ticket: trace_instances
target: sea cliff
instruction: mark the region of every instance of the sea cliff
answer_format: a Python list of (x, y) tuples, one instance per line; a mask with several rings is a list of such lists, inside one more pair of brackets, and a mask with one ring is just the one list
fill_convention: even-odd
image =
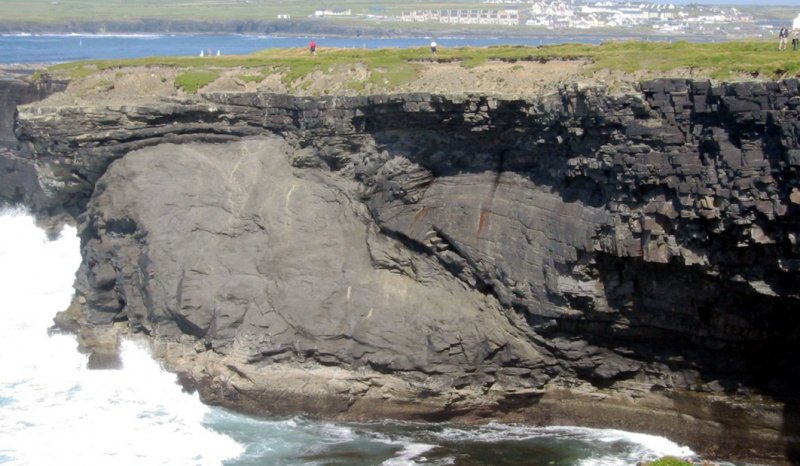
[(26, 205), (38, 210), (39, 202), (44, 200), (39, 185), (33, 159), (21, 155), (19, 143), (14, 132), (16, 122), (17, 106), (41, 100), (54, 92), (66, 89), (67, 83), (62, 81), (44, 80), (36, 83), (23, 79), (0, 75), (0, 182), (0, 202)]
[(77, 275), (75, 304), (58, 321), (82, 332), (85, 341), (109, 328), (147, 336), (159, 358), (207, 401), (258, 414), (302, 413), (336, 419), (502, 420), (620, 427), (667, 435), (711, 456), (776, 462), (799, 461), (798, 377), (800, 234), (800, 92), (797, 80), (720, 84), (682, 79), (647, 81), (622, 94), (598, 86), (564, 85), (553, 92), (512, 99), (488, 95), (445, 96), (422, 93), (340, 97), (303, 97), (262, 92), (212, 93), (131, 104), (29, 105), (18, 108), (14, 148), (4, 152), (35, 167), (36, 179), (26, 178), (25, 190), (39, 193), (31, 207), (42, 213), (66, 212), (76, 220), (81, 236), (83, 262)]

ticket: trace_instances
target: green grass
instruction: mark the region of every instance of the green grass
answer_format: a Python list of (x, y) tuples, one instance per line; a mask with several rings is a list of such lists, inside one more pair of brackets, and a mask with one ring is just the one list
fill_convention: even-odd
[(236, 77), (243, 82), (248, 83), (255, 82), (259, 82), (263, 81), (266, 77), (266, 74), (259, 74), (255, 75), (240, 75)]
[(213, 82), (219, 77), (219, 71), (199, 70), (190, 70), (182, 73), (175, 78), (175, 86), (182, 89), (187, 92), (192, 93), (196, 93), (201, 88)]
[(692, 466), (692, 463), (673, 457), (668, 456), (648, 463), (646, 463), (650, 466)]
[[(739, 78), (742, 74), (770, 79), (800, 76), (800, 54), (789, 51), (778, 51), (774, 41), (746, 41), (702, 44), (683, 42), (669, 43), (630, 41), (615, 41), (600, 45), (570, 44), (535, 47), (511, 46), (448, 48), (441, 48), (435, 58), (426, 47), (415, 48), (366, 50), (319, 48), (316, 56), (310, 55), (306, 49), (269, 49), (243, 56), (201, 57), (154, 57), (126, 60), (101, 60), (60, 64), (49, 68), (47, 72), (72, 78), (81, 78), (99, 70), (124, 68), (130, 66), (165, 66), (178, 68), (183, 72), (176, 81), (177, 85), (191, 92), (214, 80), (222, 69), (238, 67), (244, 69), (239, 77), (246, 81), (263, 79), (268, 72), (280, 73), (282, 81), (291, 89), (304, 89), (309, 86), (308, 79), (315, 71), (324, 74), (353, 68), (356, 63), (365, 66), (370, 74), (369, 82), (384, 88), (389, 89), (414, 80), (424, 62), (434, 60), (460, 63), (464, 67), (475, 67), (490, 61), (503, 61), (511, 63), (558, 59), (583, 59), (591, 63), (586, 74), (605, 69), (626, 72), (636, 71), (664, 75), (673, 70), (693, 69), (700, 74), (721, 80)], [(363, 84), (353, 84), (352, 89), (363, 88)]]
[(680, 42), (670, 43), (626, 41), (624, 42), (608, 42), (598, 46), (570, 44), (564, 45), (541, 47), (542, 52), (548, 51), (555, 57), (589, 57), (594, 63), (593, 70), (606, 69), (628, 72), (641, 71), (666, 72), (678, 69), (693, 69), (702, 71), (712, 78), (721, 80), (734, 78), (743, 73), (754, 76), (773, 78), (796, 76), (800, 73), (800, 54), (794, 54), (790, 51), (778, 51), (774, 41), (738, 41), (719, 43), (698, 43)]
[[(233, 0), (13, 0), (0, 0), (1, 22), (21, 21), (39, 23), (51, 23), (67, 21), (98, 21), (152, 19), (205, 21), (252, 20), (276, 20), (278, 14), (289, 14), (294, 19), (304, 19), (322, 7), (338, 7), (351, 9), (354, 15), (375, 13), (373, 6), (384, 6), (386, 14), (396, 15), (403, 11), (422, 8), (420, 4), (411, 0), (382, 0), (378, 1), (360, 0), (338, 0), (334, 4), (310, 0), (275, 1), (269, 0), (252, 0), (248, 2)], [(482, 8), (480, 1), (472, 0), (463, 1), (453, 0), (426, 4), (423, 8)]]
[(248, 55), (247, 59), (263, 60), (263, 64), (277, 68), (282, 74), (282, 82), (291, 87), (303, 85), (302, 81), (314, 72), (326, 73), (349, 68), (358, 63), (364, 64), (371, 72), (371, 81), (378, 83), (387, 83), (390, 87), (411, 81), (417, 77), (419, 66), (413, 62), (428, 57), (429, 53), (425, 48), (413, 49), (388, 49), (370, 50), (330, 49), (320, 48), (315, 56), (310, 55), (305, 49), (271, 49)]

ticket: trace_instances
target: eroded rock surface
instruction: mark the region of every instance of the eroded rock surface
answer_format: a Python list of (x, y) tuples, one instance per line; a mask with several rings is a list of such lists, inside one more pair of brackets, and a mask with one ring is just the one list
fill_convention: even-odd
[(612, 95), (599, 88), (565, 86), (558, 93), (511, 101), (489, 96), (448, 97), (424, 94), (390, 96), (306, 98), (269, 94), (219, 94), (133, 106), (61, 107), (22, 107), (18, 134), (33, 157), (49, 204), (78, 213), (84, 258), (75, 286), (95, 327), (121, 321), (155, 339), (161, 357), (196, 383), (207, 400), (259, 413), (302, 410), (331, 417), (499, 417), (518, 420), (613, 425), (669, 434), (707, 452), (760, 458), (797, 459), (798, 432), (796, 348), (800, 339), (799, 291), (800, 125), (798, 81), (717, 85), (684, 80), (644, 82), (638, 94)]
[[(95, 312), (91, 314), (100, 324), (114, 318), (126, 318), (134, 329), (161, 336), (193, 335), (216, 350), (231, 353), (250, 363), (304, 357), (329, 365), (363, 365), (387, 371), (412, 371), (461, 377), (484, 366), (498, 367), (507, 355), (525, 356), (527, 366), (538, 364), (540, 357), (484, 295), (466, 289), (432, 258), (405, 253), (401, 245), (380, 235), (357, 197), (357, 183), (315, 170), (293, 170), (288, 161), (289, 145), (275, 137), (218, 145), (190, 144), (178, 145), (166, 144), (134, 152), (113, 164), (100, 181), (87, 212), (84, 251), (91, 251), (84, 276), (91, 281), (82, 287), (94, 298), (88, 303)], [(380, 266), (382, 260), (404, 259), (417, 273), (411, 277)]]
[(42, 197), (41, 189), (38, 188), (38, 181), (35, 168), (31, 158), (20, 153), (20, 146), (15, 134), (15, 127), (17, 106), (40, 100), (52, 93), (66, 88), (66, 83), (46, 81), (36, 83), (32, 83), (22, 79), (0, 75), (0, 204), (23, 204), (31, 206), (38, 205)]

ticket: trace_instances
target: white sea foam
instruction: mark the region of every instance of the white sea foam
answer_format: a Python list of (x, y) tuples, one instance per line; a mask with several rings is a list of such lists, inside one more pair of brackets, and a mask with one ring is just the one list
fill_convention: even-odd
[[(593, 457), (582, 460), (577, 464), (583, 466), (612, 466), (634, 464), (643, 460), (650, 460), (665, 456), (672, 456), (682, 458), (692, 458), (696, 455), (689, 447), (679, 445), (663, 437), (610, 429), (598, 429), (564, 426), (538, 427), (522, 425), (491, 423), (477, 428), (464, 428), (450, 427), (444, 429), (436, 435), (441, 441), (458, 442), (484, 442), (489, 443), (513, 441), (523, 441), (548, 438), (562, 440), (568, 439), (596, 446), (596, 453)], [(606, 444), (609, 448), (598, 448)]]
[(587, 437), (595, 435), (598, 441), (605, 442), (625, 441), (641, 445), (648, 450), (663, 456), (667, 455), (671, 456), (686, 457), (694, 455), (693, 451), (689, 448), (685, 446), (681, 446), (663, 437), (647, 434), (607, 429), (603, 430), (587, 429), (583, 429), (587, 431)]
[(384, 466), (411, 466), (421, 464), (417, 461), (423, 461), (422, 455), (436, 447), (435, 445), (411, 442), (409, 443), (402, 443), (403, 448), (393, 457), (381, 463)]
[(44, 37), (50, 37), (63, 38), (67, 37), (86, 38), (90, 39), (95, 38), (101, 39), (106, 38), (144, 39), (157, 39), (165, 37), (167, 36), (163, 34), (141, 33), (78, 33), (59, 34), (55, 33), (49, 33), (45, 34), (38, 34), (35, 36)]
[(8, 33), (0, 34), (0, 37), (32, 37), (55, 38), (69, 38), (73, 37), (82, 38), (119, 38), (142, 39), (156, 39), (170, 36), (163, 34), (141, 33), (133, 33), (129, 34), (121, 33), (47, 33), (35, 34), (21, 32), (23, 33)]
[(150, 357), (146, 350), (128, 341), (122, 347), (123, 371), (91, 371), (86, 369), (86, 357), (77, 352), (75, 338), (64, 335), (48, 336), (47, 330), (55, 313), (69, 305), (74, 272), (79, 263), (79, 247), (74, 228), (66, 228), (58, 241), (48, 241), (29, 216), (19, 212), (0, 212), (0, 311), (3, 321), (0, 333), (0, 461), (12, 465), (58, 464), (63, 465), (110, 464), (141, 465), (177, 464), (216, 465), (241, 453), (243, 448), (228, 437), (206, 429), (202, 422), (208, 410), (196, 397), (184, 394), (176, 384), (174, 376), (163, 371)]
[(626, 454), (605, 455), (580, 461), (577, 466), (623, 466), (637, 463), (644, 460), (652, 460), (667, 456), (688, 459), (695, 457), (694, 453), (689, 447), (679, 445), (663, 437), (639, 433), (616, 430), (602, 430), (575, 428), (581, 430), (587, 439), (593, 439), (598, 442), (607, 443), (626, 443), (631, 445)]
[(320, 437), (330, 443), (341, 443), (355, 440), (358, 436), (352, 428), (343, 425), (328, 423), (321, 423), (318, 427)]

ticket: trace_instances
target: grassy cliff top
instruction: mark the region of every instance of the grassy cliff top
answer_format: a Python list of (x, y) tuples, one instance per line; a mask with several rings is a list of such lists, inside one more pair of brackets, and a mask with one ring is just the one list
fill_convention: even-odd
[[(170, 89), (182, 92), (267, 89), (273, 91), (315, 95), (426, 91), (431, 92), (485, 92), (505, 94), (520, 94), (558, 82), (582, 80), (611, 85), (657, 77), (683, 77), (718, 80), (775, 79), (800, 76), (800, 51), (777, 51), (777, 43), (761, 41), (713, 43), (672, 43), (625, 41), (597, 45), (569, 44), (537, 47), (505, 46), (482, 48), (440, 48), (436, 56), (426, 48), (362, 50), (320, 48), (313, 57), (306, 49), (270, 49), (243, 56), (199, 57), (155, 57), (127, 60), (101, 60), (61, 64), (50, 67), (46, 72), (55, 77), (67, 77), (86, 94), (97, 88), (122, 92), (135, 87), (124, 82), (132, 76), (156, 78), (164, 93)], [(155, 88), (151, 85), (145, 89), (152, 92)]]

